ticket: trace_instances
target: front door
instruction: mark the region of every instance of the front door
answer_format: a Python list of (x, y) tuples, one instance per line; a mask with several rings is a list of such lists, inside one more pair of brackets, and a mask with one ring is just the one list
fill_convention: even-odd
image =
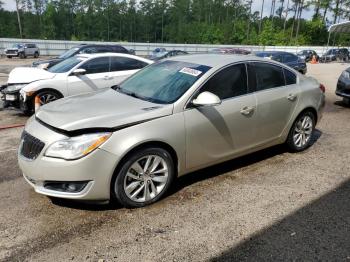
[(109, 70), (110, 64), (110, 57), (99, 57), (87, 61), (78, 68), (86, 69), (86, 74), (76, 76), (72, 75), (68, 76), (67, 82), (68, 94), (73, 95), (98, 91), (99, 89), (109, 87), (113, 85), (113, 79), (110, 74)]
[(238, 64), (229, 66), (217, 73), (207, 81), (197, 94), (208, 91), (216, 95), (222, 100), (221, 104), (217, 106), (197, 107), (189, 106), (184, 113), (186, 129), (186, 153), (187, 168), (197, 168), (227, 158), (250, 147), (256, 133), (255, 115), (256, 105), (255, 95), (248, 92), (247, 81), (247, 73), (245, 64)]

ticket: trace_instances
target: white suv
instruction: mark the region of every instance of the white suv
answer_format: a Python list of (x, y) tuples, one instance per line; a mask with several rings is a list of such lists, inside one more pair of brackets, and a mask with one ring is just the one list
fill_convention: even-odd
[(42, 105), (53, 101), (63, 97), (85, 93), (93, 92), (103, 88), (110, 87), (118, 84), (144, 67), (154, 62), (150, 60), (133, 55), (113, 53), (103, 53), (99, 54), (90, 54), (78, 55), (67, 59), (53, 66), (47, 70), (37, 68), (23, 67), (16, 68), (10, 72), (7, 85), (2, 87), (2, 98), (5, 102), (4, 107), (16, 107), (21, 109), (24, 113), (29, 114), (33, 113), (34, 109), (34, 98), (38, 97)]

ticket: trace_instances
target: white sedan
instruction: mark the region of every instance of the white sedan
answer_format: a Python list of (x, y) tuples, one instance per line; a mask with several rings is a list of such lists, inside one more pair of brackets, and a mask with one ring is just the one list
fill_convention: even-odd
[(153, 63), (153, 61), (136, 56), (126, 54), (108, 53), (101, 53), (99, 54), (90, 54), (78, 55), (65, 60), (47, 70), (35, 68), (22, 67), (16, 68), (10, 73), (7, 85), (3, 86), (1, 92), (5, 107), (16, 107), (21, 109), (24, 113), (31, 114), (34, 110), (34, 98), (37, 97), (42, 105), (53, 101), (63, 97), (85, 93), (93, 92), (103, 88), (110, 87), (118, 84), (144, 67)]

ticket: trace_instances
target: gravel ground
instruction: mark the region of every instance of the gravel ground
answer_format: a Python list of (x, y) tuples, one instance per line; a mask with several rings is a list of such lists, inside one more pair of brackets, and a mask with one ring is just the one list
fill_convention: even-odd
[[(350, 150), (350, 108), (344, 106), (334, 94), (337, 77), (348, 66), (341, 64), (309, 65), (309, 74), (325, 84), (327, 91), (327, 103), (323, 118), (318, 126), (313, 146), (305, 152), (297, 154), (287, 153), (281, 145), (181, 177), (165, 199), (149, 207), (130, 210), (111, 205), (99, 205), (53, 200), (35, 193), (22, 178), (16, 162), (16, 149), (19, 139), (21, 128), (0, 131), (0, 261), (146, 261), (201, 261), (205, 260), (220, 261), (317, 261), (341, 261), (350, 260), (350, 170), (349, 166)], [(0, 115), (0, 123), (26, 120), (14, 112), (2, 111)]]

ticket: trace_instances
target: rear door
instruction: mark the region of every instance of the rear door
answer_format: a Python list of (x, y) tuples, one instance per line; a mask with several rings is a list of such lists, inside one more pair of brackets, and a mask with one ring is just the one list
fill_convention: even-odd
[(194, 99), (202, 92), (207, 91), (216, 95), (222, 100), (221, 104), (216, 106), (194, 107), (189, 104), (184, 112), (186, 131), (186, 150), (187, 168), (197, 168), (204, 165), (220, 161), (253, 146), (256, 134), (256, 101), (254, 93), (250, 93), (247, 84), (247, 72), (245, 63), (241, 63), (227, 67), (218, 72), (210, 78), (196, 94)]
[(86, 74), (77, 76), (72, 75), (68, 76), (67, 82), (68, 90), (68, 95), (73, 95), (83, 93), (87, 93), (96, 91), (100, 89), (112, 86), (113, 84), (112, 78), (109, 71), (110, 67), (110, 57), (106, 56), (107, 57), (100, 57), (91, 59), (82, 64), (79, 68), (86, 70)]
[(114, 56), (116, 57), (111, 57), (111, 70), (110, 68), (111, 73), (110, 76), (112, 81), (114, 85), (118, 84), (124, 80), (144, 67), (148, 65), (149, 64), (136, 59), (125, 57), (120, 57)]
[(300, 91), (299, 85), (297, 85), (297, 77), (295, 73), (283, 67), (269, 63), (259, 62), (252, 62), (252, 68), (255, 72), (256, 85), (257, 113), (256, 119), (259, 132), (257, 134), (257, 138), (260, 144), (267, 143), (280, 137), (283, 131), (291, 119), (293, 113), (299, 101)]

